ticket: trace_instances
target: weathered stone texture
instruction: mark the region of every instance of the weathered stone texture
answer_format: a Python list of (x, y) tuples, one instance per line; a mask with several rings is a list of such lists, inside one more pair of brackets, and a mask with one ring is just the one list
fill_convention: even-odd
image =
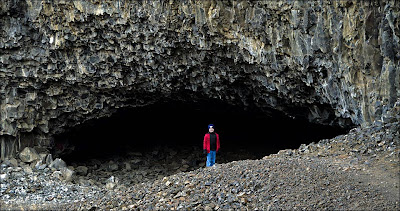
[(38, 153), (32, 148), (26, 147), (25, 149), (20, 152), (19, 157), (23, 162), (29, 163), (40, 159), (40, 157)]
[(257, 107), (267, 112), (271, 109), (276, 109), (296, 117), (306, 117), (312, 122), (345, 126), (350, 124), (367, 125), (376, 121), (397, 121), (386, 114), (400, 98), (400, 87), (399, 1), (199, 1), (179, 1), (75, 0), (71, 1), (63, 0), (4, 0), (0, 5), (0, 135), (16, 136), (29, 133), (45, 136), (58, 133), (88, 119), (109, 115), (119, 107), (140, 106), (171, 98), (188, 101), (215, 98), (244, 107)]

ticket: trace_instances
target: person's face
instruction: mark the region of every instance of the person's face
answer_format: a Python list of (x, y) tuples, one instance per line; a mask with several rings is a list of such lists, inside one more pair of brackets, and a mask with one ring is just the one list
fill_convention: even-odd
[(210, 134), (211, 133), (214, 132), (214, 129), (212, 125), (209, 129)]

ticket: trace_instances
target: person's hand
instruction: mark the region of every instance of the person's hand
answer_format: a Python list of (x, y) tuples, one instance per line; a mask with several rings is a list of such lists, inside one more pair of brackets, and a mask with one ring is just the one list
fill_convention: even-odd
[(206, 155), (208, 154), (206, 149), (203, 149), (203, 154)]

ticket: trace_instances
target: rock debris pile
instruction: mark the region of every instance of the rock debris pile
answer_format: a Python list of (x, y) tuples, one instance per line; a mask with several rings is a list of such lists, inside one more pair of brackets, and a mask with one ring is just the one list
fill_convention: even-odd
[[(366, 128), (358, 128), (351, 130), (349, 134), (307, 145), (303, 145), (298, 149), (283, 150), (276, 154), (270, 155), (258, 160), (245, 160), (231, 162), (208, 168), (200, 167), (195, 169), (191, 166), (177, 165), (173, 175), (162, 174), (167, 166), (158, 166), (151, 170), (145, 165), (146, 159), (137, 159), (137, 165), (115, 161), (105, 163), (97, 162), (98, 169), (107, 168), (108, 175), (96, 177), (102, 178), (101, 184), (94, 179), (87, 179), (96, 173), (91, 165), (74, 167), (65, 165), (60, 159), (53, 160), (45, 156), (38, 155), (42, 160), (30, 162), (12, 159), (1, 163), (1, 206), (5, 209), (25, 208), (34, 209), (66, 208), (71, 209), (104, 209), (125, 210), (138, 209), (143, 210), (188, 209), (211, 210), (244, 209), (254, 210), (281, 209), (383, 209), (396, 210), (400, 208), (399, 200), (399, 156), (400, 124), (396, 122), (383, 125), (377, 125)], [(74, 171), (73, 179), (69, 180), (62, 168)], [(146, 167), (149, 173), (133, 174), (139, 169), (144, 172)], [(179, 150), (171, 154), (171, 158), (179, 154)], [(135, 152), (132, 156), (144, 157)], [(151, 173), (157, 168), (158, 174)], [(170, 160), (170, 165), (178, 160)]]

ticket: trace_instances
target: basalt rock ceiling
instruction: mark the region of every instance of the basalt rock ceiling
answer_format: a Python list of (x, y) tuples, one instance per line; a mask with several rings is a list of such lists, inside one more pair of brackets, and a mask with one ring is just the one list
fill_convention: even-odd
[(2, 143), (2, 157), (27, 144), (50, 146), (51, 137), (88, 120), (112, 115), (118, 108), (144, 106), (171, 99), (196, 103), (204, 100), (215, 99), (246, 109), (258, 109), (266, 113), (278, 111), (295, 118), (305, 118), (314, 123), (346, 127), (350, 125), (366, 126), (374, 122), (399, 121), (388, 114), (400, 97), (400, 87), (399, 1), (239, 1), (180, 1), (76, 0), (5, 0), (0, 2), (0, 133)]

